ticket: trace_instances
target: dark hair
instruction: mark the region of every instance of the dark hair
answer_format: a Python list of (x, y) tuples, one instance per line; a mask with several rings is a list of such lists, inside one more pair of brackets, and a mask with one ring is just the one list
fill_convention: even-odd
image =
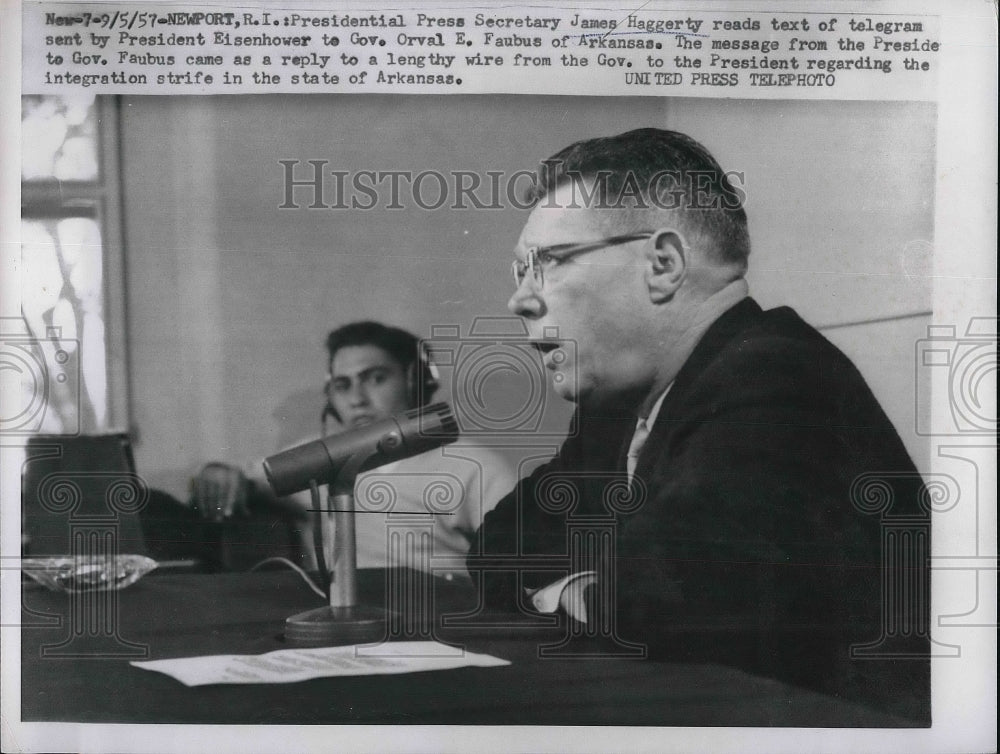
[(417, 361), (420, 347), (418, 338), (410, 333), (399, 328), (391, 327), (375, 321), (359, 321), (344, 325), (330, 332), (326, 339), (326, 347), (329, 361), (332, 362), (336, 352), (345, 347), (354, 346), (374, 345), (386, 351), (405, 370)]
[(559, 185), (571, 182), (582, 191), (584, 181), (593, 181), (592, 193), (583, 193), (590, 208), (617, 210), (613, 216), (617, 224), (632, 222), (637, 210), (673, 210), (675, 221), (686, 234), (698, 235), (711, 246), (710, 252), (720, 262), (746, 264), (750, 248), (742, 185), (738, 189), (704, 146), (683, 133), (653, 128), (642, 128), (610, 137), (601, 137), (573, 143), (540, 164), (529, 200), (536, 206)]

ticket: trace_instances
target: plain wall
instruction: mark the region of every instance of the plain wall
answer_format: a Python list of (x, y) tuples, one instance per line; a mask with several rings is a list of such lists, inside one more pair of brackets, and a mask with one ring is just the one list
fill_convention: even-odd
[[(309, 177), (306, 160), (327, 160), (327, 170), (512, 171), (527, 169), (572, 141), (649, 125), (681, 129), (703, 142), (726, 169), (744, 172), (752, 239), (751, 293), (766, 307), (789, 303), (845, 350), (864, 373), (920, 465), (927, 451), (913, 430), (915, 405), (912, 352), (930, 310), (929, 256), (933, 247), (934, 108), (915, 104), (818, 102), (810, 103), (513, 96), (265, 96), (233, 97), (126, 97), (122, 102), (122, 172), (131, 411), (138, 470), (154, 485), (185, 498), (187, 479), (205, 460), (222, 459), (244, 464), (317, 431), (325, 366), (323, 338), (332, 327), (351, 320), (373, 317), (427, 336), (434, 325), (457, 325), (464, 334), (479, 316), (507, 316), (511, 253), (526, 213), (516, 209), (421, 210), (404, 197), (404, 210), (307, 209), (310, 191), (296, 190), (301, 209), (278, 209), (284, 198), (284, 170), (278, 160), (299, 160), (297, 178)], [(551, 397), (545, 426), (563, 428), (572, 408)]]

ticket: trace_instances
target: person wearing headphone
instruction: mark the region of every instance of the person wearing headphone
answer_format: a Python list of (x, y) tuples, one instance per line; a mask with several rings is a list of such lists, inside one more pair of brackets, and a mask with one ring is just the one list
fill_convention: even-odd
[[(489, 448), (442, 447), (360, 474), (355, 485), (355, 516), (358, 568), (403, 566), (432, 571), (438, 576), (468, 578), (464, 561), (484, 516), (516, 484), (516, 475), (508, 463)], [(323, 437), (338, 430), (351, 431), (430, 402), (439, 385), (436, 370), (418, 338), (404, 330), (371, 321), (358, 321), (337, 328), (327, 336), (328, 370), (325, 386), (326, 401), (321, 419)], [(249, 511), (248, 501), (268, 496), (272, 502), (295, 510), (305, 567), (315, 567), (309, 510), (313, 505), (308, 491), (277, 501), (263, 478), (251, 479), (234, 467), (218, 463), (207, 464), (192, 482), (192, 503), (205, 519), (220, 521)]]

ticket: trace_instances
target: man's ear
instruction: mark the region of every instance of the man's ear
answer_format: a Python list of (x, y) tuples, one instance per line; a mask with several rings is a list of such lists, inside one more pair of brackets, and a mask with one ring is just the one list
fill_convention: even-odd
[(657, 231), (649, 240), (646, 247), (646, 267), (645, 280), (652, 303), (659, 304), (669, 301), (684, 282), (688, 272), (688, 247), (684, 236), (677, 230), (668, 228)]

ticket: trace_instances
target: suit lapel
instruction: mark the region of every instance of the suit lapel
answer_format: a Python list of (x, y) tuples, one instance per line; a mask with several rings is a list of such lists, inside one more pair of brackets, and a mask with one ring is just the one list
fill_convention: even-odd
[[(688, 394), (694, 389), (701, 374), (732, 340), (748, 329), (764, 312), (752, 298), (746, 297), (721, 315), (706, 331), (675, 379), (673, 386), (665, 398), (638, 462), (636, 475), (648, 480), (655, 476), (650, 467), (656, 454), (655, 449), (665, 448), (671, 434), (687, 414)], [(621, 469), (625, 468), (625, 456), (631, 435), (626, 440), (621, 458)]]

